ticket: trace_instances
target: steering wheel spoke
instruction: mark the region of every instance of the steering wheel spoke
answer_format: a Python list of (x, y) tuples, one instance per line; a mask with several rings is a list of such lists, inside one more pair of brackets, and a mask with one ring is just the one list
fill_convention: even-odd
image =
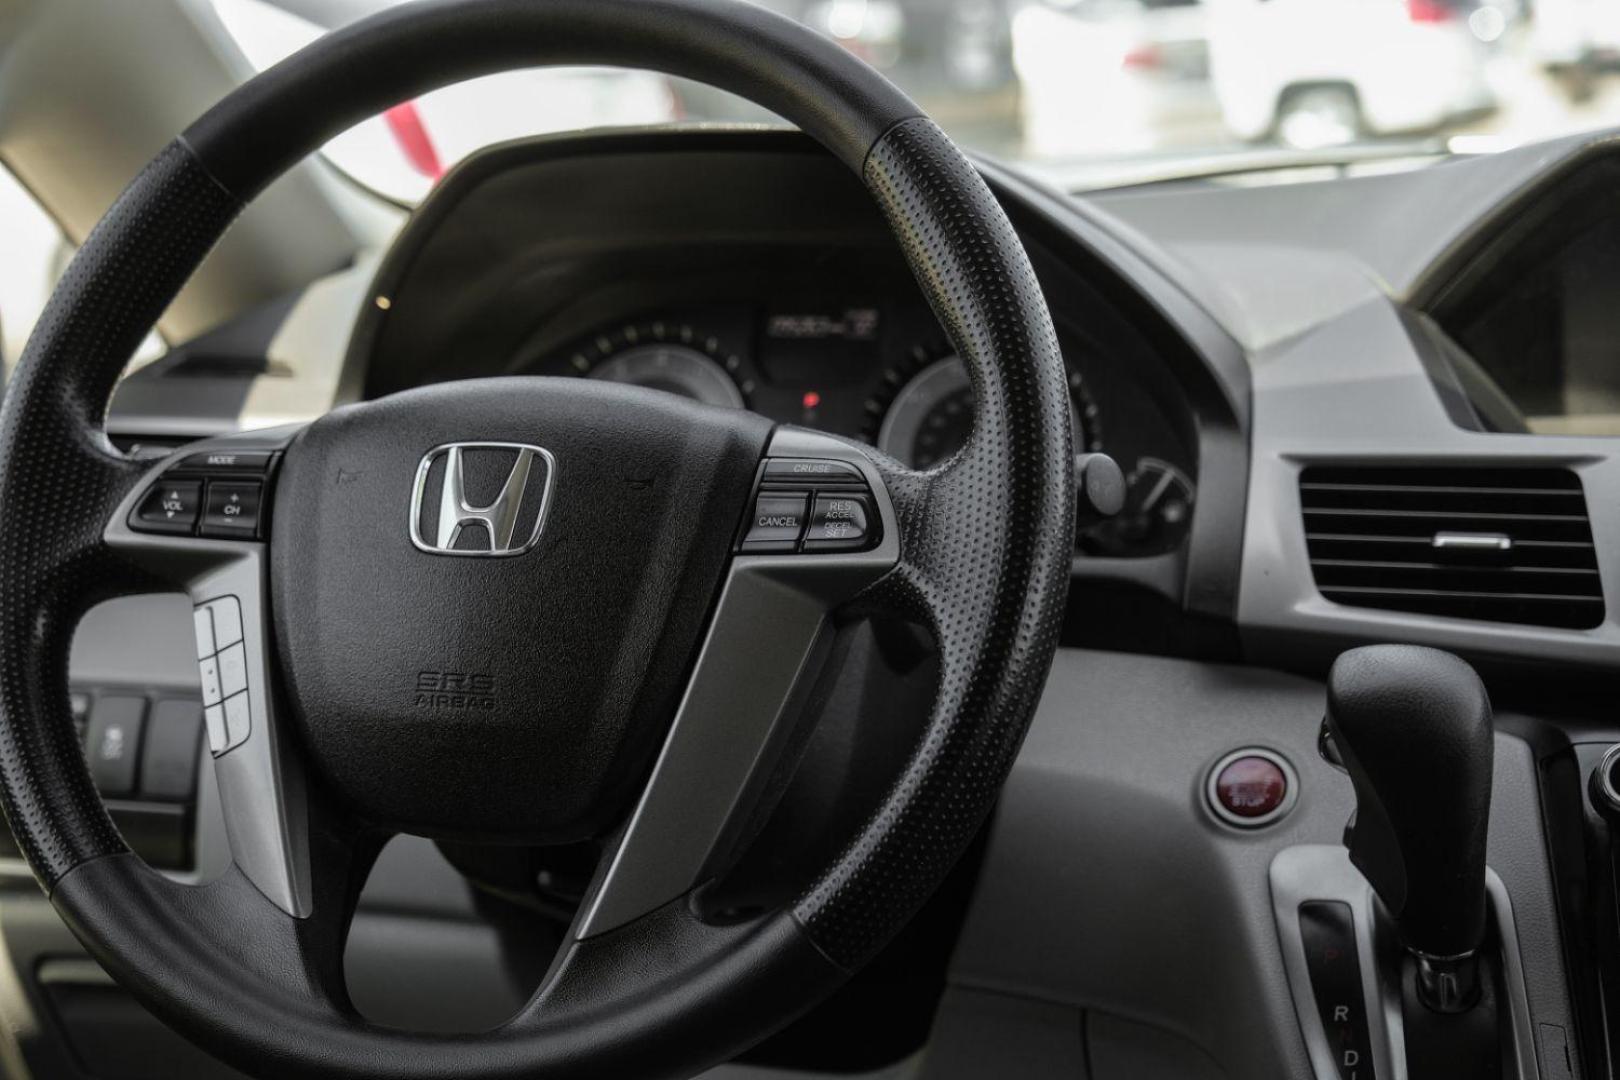
[[(630, 923), (698, 887), (725, 858), (738, 826), (755, 808), (768, 778), (794, 733), (803, 697), (825, 657), (833, 613), (895, 567), (899, 550), (895, 513), (881, 475), (862, 447), (803, 428), (778, 428), (771, 438), (754, 499), (755, 517), (778, 490), (812, 508), (817, 500), (852, 496), (873, 512), (865, 527), (877, 540), (864, 550), (750, 554), (746, 528), (676, 714), (633, 813), (613, 841), (572, 929), (575, 940), (594, 937)], [(769, 477), (787, 471), (770, 463), (796, 463), (802, 470), (789, 485), (775, 486)], [(847, 467), (853, 473), (835, 472), (831, 484), (818, 485), (817, 467)]]
[[(85, 863), (59, 885), (55, 899), (70, 913), (69, 923), (92, 947), (92, 953), (125, 987), (226, 1014), (253, 1015), (263, 1041), (249, 1052), (249, 1060), (273, 1053), (278, 1026), (317, 1025), (328, 1029), (362, 1024), (348, 998), (343, 969), (344, 947), (360, 889), (387, 835), (366, 830), (328, 803), (312, 799), (305, 807), (303, 849), (307, 912), (296, 918), (271, 900), (238, 862), (219, 877), (201, 884), (188, 884), (154, 871), (130, 851)], [(206, 1045), (211, 1032), (193, 1030)]]
[(208, 747), (214, 762), (233, 860), (245, 877), (281, 910), (294, 917), (308, 916), (313, 904), (304, 767), (282, 728), (266, 598), (268, 565), (266, 520), (269, 485), (276, 459), (297, 429), (245, 433), (190, 445), (149, 468), (113, 511), (105, 533), (107, 546), (163, 583), (185, 592), (191, 597)]

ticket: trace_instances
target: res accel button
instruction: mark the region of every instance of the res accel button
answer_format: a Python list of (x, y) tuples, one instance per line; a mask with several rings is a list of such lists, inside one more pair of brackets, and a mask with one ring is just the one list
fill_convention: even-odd
[(808, 494), (794, 494), (762, 493), (756, 500), (748, 530), (744, 537), (741, 551), (749, 553), (794, 552), (805, 525)]
[(815, 552), (857, 550), (866, 546), (870, 537), (870, 504), (864, 496), (819, 494), (816, 498), (804, 544), (804, 552)]

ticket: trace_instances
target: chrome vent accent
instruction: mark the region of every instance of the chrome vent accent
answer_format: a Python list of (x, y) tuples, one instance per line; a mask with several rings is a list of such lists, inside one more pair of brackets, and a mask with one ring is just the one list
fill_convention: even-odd
[(1573, 629), (1593, 628), (1603, 622), (1605, 607), (1585, 498), (1579, 477), (1565, 468), (1504, 466), (1317, 466), (1302, 470), (1300, 488), (1306, 540), (1313, 575), (1321, 595), (1340, 604), (1460, 618)]

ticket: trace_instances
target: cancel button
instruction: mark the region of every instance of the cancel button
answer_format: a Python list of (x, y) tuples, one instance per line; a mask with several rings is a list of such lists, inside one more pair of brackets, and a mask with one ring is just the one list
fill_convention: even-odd
[(757, 498), (748, 530), (741, 549), (746, 553), (794, 552), (805, 524), (808, 496), (804, 494), (788, 494), (766, 493)]

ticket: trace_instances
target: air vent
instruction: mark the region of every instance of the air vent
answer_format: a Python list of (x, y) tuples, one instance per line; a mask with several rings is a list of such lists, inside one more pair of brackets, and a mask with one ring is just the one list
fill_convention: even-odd
[(1536, 467), (1450, 467), (1312, 466), (1302, 471), (1300, 489), (1309, 558), (1317, 586), (1325, 598), (1348, 605), (1472, 619), (1577, 629), (1599, 626), (1605, 610), (1593, 541), (1580, 479), (1567, 469)]

